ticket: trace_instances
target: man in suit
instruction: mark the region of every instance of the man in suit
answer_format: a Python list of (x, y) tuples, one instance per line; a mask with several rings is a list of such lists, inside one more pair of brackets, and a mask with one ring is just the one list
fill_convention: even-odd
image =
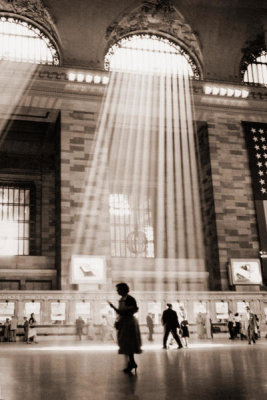
[(166, 347), (168, 337), (170, 332), (171, 332), (178, 345), (178, 349), (182, 348), (183, 347), (180, 339), (177, 333), (177, 328), (179, 328), (179, 325), (177, 313), (172, 309), (172, 304), (167, 304), (167, 309), (163, 311), (162, 318), (162, 324), (164, 327), (163, 348), (163, 349), (167, 349), (167, 345)]

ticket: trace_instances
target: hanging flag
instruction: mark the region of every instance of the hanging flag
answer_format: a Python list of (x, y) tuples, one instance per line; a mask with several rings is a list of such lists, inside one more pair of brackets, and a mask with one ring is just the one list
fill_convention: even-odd
[(243, 122), (243, 124), (249, 157), (253, 188), (255, 200), (267, 200), (267, 124), (246, 122)]

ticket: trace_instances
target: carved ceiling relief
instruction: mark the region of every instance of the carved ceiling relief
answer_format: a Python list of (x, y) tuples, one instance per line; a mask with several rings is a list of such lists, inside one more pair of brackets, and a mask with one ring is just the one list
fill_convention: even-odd
[(42, 0), (0, 0), (0, 11), (5, 11), (9, 13), (12, 13), (26, 17), (37, 23), (38, 23), (45, 27), (52, 37), (58, 39), (56, 32), (55, 22), (50, 13), (48, 8), (44, 6)]
[(108, 41), (108, 48), (124, 36), (134, 32), (144, 32), (148, 31), (161, 34), (162, 33), (171, 36), (184, 45), (185, 49), (202, 61), (202, 55), (198, 38), (191, 28), (186, 22), (184, 18), (174, 7), (169, 0), (152, 0), (150, 1), (143, 1), (143, 4), (130, 12), (122, 15), (119, 21), (116, 21), (107, 28), (106, 34), (106, 38)]

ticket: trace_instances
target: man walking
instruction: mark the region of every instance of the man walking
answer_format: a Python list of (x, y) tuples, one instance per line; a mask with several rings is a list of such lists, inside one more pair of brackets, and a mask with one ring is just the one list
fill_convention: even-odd
[(164, 310), (163, 314), (162, 315), (162, 324), (164, 327), (163, 348), (163, 349), (167, 349), (167, 345), (166, 347), (168, 337), (170, 332), (171, 332), (178, 345), (178, 349), (182, 348), (183, 347), (180, 339), (177, 333), (177, 328), (179, 328), (179, 325), (177, 313), (173, 310), (172, 309), (172, 304), (167, 304), (168, 309)]

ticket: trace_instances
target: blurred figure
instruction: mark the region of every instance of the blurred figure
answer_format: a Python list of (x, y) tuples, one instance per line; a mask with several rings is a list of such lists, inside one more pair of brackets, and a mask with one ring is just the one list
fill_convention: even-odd
[(24, 330), (24, 340), (27, 344), (31, 343), (29, 341), (28, 332), (29, 334), (29, 322), (27, 318), (28, 317), (24, 317), (24, 322), (23, 326)]
[(248, 318), (248, 344), (251, 344), (251, 340), (255, 345), (256, 341), (256, 337), (257, 323), (256, 316), (247, 306)]
[(241, 338), (241, 318), (238, 312), (234, 314), (234, 337), (236, 337), (240, 336), (240, 340)]
[(126, 373), (130, 373), (134, 369), (136, 373), (137, 365), (134, 358), (134, 354), (139, 354), (142, 352), (141, 347), (141, 337), (138, 322), (134, 315), (138, 310), (137, 306), (136, 301), (133, 297), (129, 295), (129, 286), (125, 283), (120, 283), (116, 285), (117, 292), (121, 297), (119, 301), (119, 307), (117, 308), (110, 302), (108, 302), (110, 306), (114, 309), (118, 316), (118, 318), (115, 324), (117, 331), (117, 336), (119, 348), (119, 354), (124, 354), (128, 362), (127, 366), (123, 371)]
[(106, 340), (107, 330), (107, 320), (106, 315), (102, 315), (100, 323), (100, 337), (101, 341), (105, 341)]
[(241, 314), (240, 317), (240, 336), (241, 340), (247, 339), (248, 320), (247, 316), (245, 314)]
[(107, 330), (106, 335), (107, 339), (111, 338), (115, 343), (116, 341), (116, 334), (114, 326), (114, 317), (112, 311), (113, 310), (110, 310), (107, 315), (106, 318), (107, 322), (107, 326), (106, 328)]
[(17, 316), (12, 316), (10, 323), (10, 341), (12, 342), (16, 342), (16, 333), (17, 329), (18, 321), (16, 317)]
[(171, 332), (173, 337), (177, 343), (178, 345), (178, 349), (182, 348), (183, 347), (180, 339), (177, 333), (177, 328), (181, 327), (180, 326), (178, 321), (178, 317), (176, 311), (172, 310), (172, 304), (167, 303), (167, 309), (163, 311), (162, 318), (162, 324), (164, 327), (163, 345), (163, 349), (167, 349), (167, 345), (166, 347), (168, 337), (170, 332)]
[(6, 320), (4, 324), (4, 340), (5, 342), (9, 342), (10, 340), (10, 322), (9, 318), (6, 318)]
[(94, 340), (95, 338), (95, 330), (94, 323), (92, 318), (89, 318), (88, 321), (88, 333), (87, 331), (88, 339), (90, 340)]
[(28, 342), (31, 337), (34, 343), (38, 343), (37, 341), (37, 337), (36, 322), (35, 315), (36, 314), (32, 313), (30, 318), (29, 321)]
[(181, 333), (183, 344), (183, 345), (186, 349), (188, 347), (189, 333), (189, 325), (187, 320), (182, 320), (180, 324)]
[(212, 333), (211, 329), (212, 329), (211, 321), (209, 313), (207, 313), (203, 316), (204, 320), (204, 328), (206, 336), (207, 339), (211, 339), (212, 337)]
[(197, 327), (197, 334), (199, 339), (203, 339), (204, 338), (205, 330), (205, 323), (204, 318), (201, 312), (200, 311), (197, 315), (196, 321)]
[(83, 332), (84, 322), (80, 315), (76, 320), (76, 333), (77, 337), (80, 341), (82, 340), (82, 336)]
[(148, 339), (149, 341), (153, 341), (154, 325), (152, 315), (153, 314), (149, 313), (148, 314), (146, 318), (146, 322), (148, 329)]
[(233, 314), (230, 310), (229, 312), (228, 323), (228, 327), (229, 335), (230, 335), (229, 339), (232, 340), (234, 339), (234, 321)]

